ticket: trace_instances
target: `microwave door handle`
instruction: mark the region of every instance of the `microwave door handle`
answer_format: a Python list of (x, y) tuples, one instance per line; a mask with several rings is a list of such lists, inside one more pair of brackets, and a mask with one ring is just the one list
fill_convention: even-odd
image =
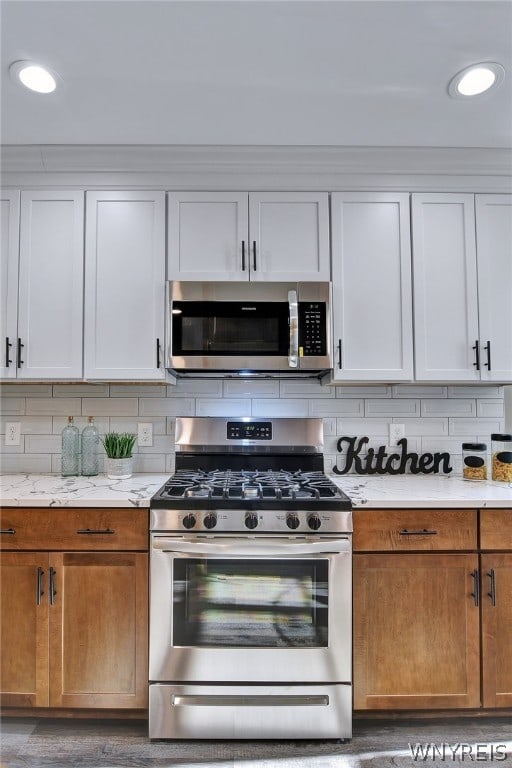
[(288, 360), (290, 368), (298, 368), (298, 356), (299, 352), (298, 347), (298, 307), (297, 292), (292, 290), (288, 292), (289, 312), (289, 353)]
[(349, 537), (341, 535), (335, 539), (327, 539), (303, 542), (297, 542), (290, 538), (280, 539), (270, 539), (266, 537), (248, 538), (239, 538), (212, 536), (202, 540), (178, 539), (157, 536), (153, 538), (152, 549), (177, 554), (200, 556), (228, 556), (235, 557), (248, 555), (269, 557), (282, 556), (307, 556), (350, 553), (351, 545)]

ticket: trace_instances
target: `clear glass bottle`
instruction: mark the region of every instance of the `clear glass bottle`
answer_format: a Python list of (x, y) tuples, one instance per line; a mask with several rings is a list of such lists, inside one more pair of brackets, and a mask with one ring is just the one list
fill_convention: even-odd
[(463, 471), (463, 478), (471, 480), (487, 480), (487, 445), (484, 443), (462, 443), (462, 449)]
[(81, 439), (81, 456), (82, 460), (81, 473), (84, 476), (97, 476), (99, 471), (98, 466), (99, 433), (94, 424), (94, 419), (91, 415), (88, 419), (88, 425), (83, 429)]
[(79, 458), (80, 454), (79, 447), (79, 429), (74, 425), (72, 416), (68, 416), (68, 423), (61, 432), (61, 473), (63, 477), (79, 475)]
[(512, 434), (503, 434), (491, 433), (492, 469), (492, 480), (512, 483)]

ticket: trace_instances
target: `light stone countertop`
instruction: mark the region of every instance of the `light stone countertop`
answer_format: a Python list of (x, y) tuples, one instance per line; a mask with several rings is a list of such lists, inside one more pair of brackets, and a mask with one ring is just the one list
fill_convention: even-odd
[[(512, 508), (512, 488), (503, 483), (467, 481), (457, 477), (400, 475), (400, 476), (331, 475), (332, 480), (351, 498), (354, 507), (375, 508), (462, 508), (475, 507)], [(139, 473), (126, 480), (110, 480), (104, 473), (92, 478), (80, 477), (64, 478), (56, 474), (6, 474), (0, 476), (0, 502), (1, 506), (42, 507), (59, 507), (63, 506), (82, 507), (149, 507), (151, 497), (168, 480), (169, 474), (153, 474)]]

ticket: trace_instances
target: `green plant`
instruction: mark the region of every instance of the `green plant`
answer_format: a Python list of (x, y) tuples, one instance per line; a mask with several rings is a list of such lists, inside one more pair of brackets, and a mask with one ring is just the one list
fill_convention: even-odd
[(130, 458), (132, 455), (132, 450), (136, 439), (136, 435), (132, 433), (125, 433), (109, 432), (111, 433), (106, 433), (102, 441), (106, 454), (108, 458)]

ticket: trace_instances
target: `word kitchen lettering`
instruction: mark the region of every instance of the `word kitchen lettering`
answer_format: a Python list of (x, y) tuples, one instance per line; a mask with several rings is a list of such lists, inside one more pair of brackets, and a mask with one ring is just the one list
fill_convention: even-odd
[(450, 456), (448, 452), (425, 453), (421, 455), (407, 451), (407, 438), (402, 438), (396, 443), (401, 453), (386, 454), (386, 446), (381, 446), (376, 450), (372, 448), (364, 449), (369, 441), (368, 437), (357, 438), (357, 437), (340, 437), (337, 443), (337, 450), (342, 454), (344, 441), (348, 444), (345, 467), (341, 470), (335, 466), (332, 471), (340, 475), (346, 474), (352, 469), (358, 474), (404, 474), (407, 470), (413, 474), (425, 474), (442, 472), (448, 474), (453, 470), (450, 464)]

